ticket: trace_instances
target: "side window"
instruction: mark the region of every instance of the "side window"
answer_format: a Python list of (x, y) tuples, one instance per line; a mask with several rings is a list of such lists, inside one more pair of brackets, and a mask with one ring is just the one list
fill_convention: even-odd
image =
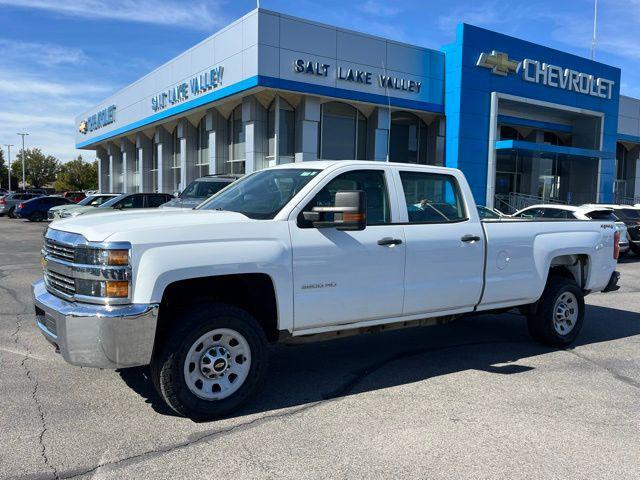
[[(303, 210), (307, 211), (316, 206), (330, 206), (334, 205), (336, 193), (341, 190), (363, 190), (366, 194), (367, 200), (367, 225), (378, 225), (390, 223), (390, 210), (387, 186), (385, 180), (385, 172), (381, 170), (353, 170), (340, 175), (331, 180), (318, 192), (314, 198)], [(310, 228), (311, 224), (303, 219), (301, 214), (299, 218), (298, 225), (304, 228)], [(328, 215), (327, 220), (332, 221)]]
[(165, 203), (168, 201), (166, 197), (162, 195), (148, 195), (147, 198), (147, 208), (156, 208)]
[(567, 213), (565, 210), (552, 208), (545, 208), (547, 209), (543, 209), (543, 218), (562, 219), (566, 219), (567, 217)]
[(122, 200), (118, 202), (117, 206), (124, 209), (135, 208), (143, 208), (143, 195), (133, 195), (128, 197), (127, 197)]
[(524, 211), (519, 214), (518, 217), (523, 218), (537, 218), (543, 216), (544, 210), (545, 209), (539, 208), (532, 208)]
[(458, 185), (454, 177), (448, 175), (424, 172), (401, 171), (400, 176), (404, 192), (409, 223), (441, 223), (461, 221), (467, 219), (463, 201)]

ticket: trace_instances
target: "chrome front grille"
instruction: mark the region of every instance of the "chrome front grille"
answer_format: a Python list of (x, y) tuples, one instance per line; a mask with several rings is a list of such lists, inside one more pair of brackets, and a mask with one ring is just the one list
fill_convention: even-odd
[(49, 288), (68, 296), (73, 296), (76, 292), (75, 282), (74, 278), (60, 273), (45, 269), (44, 274), (45, 283)]
[(75, 258), (75, 247), (67, 245), (55, 241), (45, 237), (44, 246), (44, 253), (52, 257), (69, 262), (73, 262)]

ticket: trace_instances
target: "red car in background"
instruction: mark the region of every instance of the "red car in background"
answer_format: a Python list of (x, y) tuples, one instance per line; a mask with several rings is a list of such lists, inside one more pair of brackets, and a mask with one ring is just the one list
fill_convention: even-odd
[(70, 200), (75, 203), (77, 203), (86, 198), (86, 194), (84, 192), (78, 191), (69, 191), (64, 193), (63, 192), (62, 197)]

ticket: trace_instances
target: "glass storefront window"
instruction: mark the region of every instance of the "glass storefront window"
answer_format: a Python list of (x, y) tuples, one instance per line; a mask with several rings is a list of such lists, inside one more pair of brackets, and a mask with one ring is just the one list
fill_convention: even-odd
[(322, 105), (321, 110), (320, 149), (320, 158), (329, 160), (366, 159), (366, 117), (353, 106), (339, 102), (329, 102)]
[(228, 171), (225, 173), (240, 174), (245, 174), (245, 144), (244, 131), (242, 119), (242, 105), (238, 105), (233, 111), (228, 120), (228, 128), (229, 142), (228, 140), (229, 150)]
[[(277, 164), (290, 163), (294, 161), (295, 149), (295, 113), (294, 109), (287, 101), (277, 95), (269, 107), (267, 119), (268, 153), (267, 158), (269, 167)], [(276, 152), (276, 138), (278, 147)]]
[(206, 117), (203, 117), (198, 125), (198, 138), (197, 136), (198, 143), (196, 163), (196, 177), (198, 178), (209, 174), (209, 133), (206, 129)]
[(421, 164), (428, 164), (427, 151), (427, 126), (422, 120), (412, 113), (400, 111), (391, 113), (391, 126), (389, 152), (389, 161), (394, 162)]

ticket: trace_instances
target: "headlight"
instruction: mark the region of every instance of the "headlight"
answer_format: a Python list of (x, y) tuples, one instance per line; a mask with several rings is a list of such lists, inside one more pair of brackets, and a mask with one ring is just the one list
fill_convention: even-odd
[(77, 247), (75, 254), (75, 268), (77, 272), (75, 282), (77, 295), (115, 299), (127, 298), (130, 294), (130, 249), (106, 249), (91, 247)]
[(129, 294), (129, 281), (105, 281), (81, 279), (76, 279), (76, 294), (81, 295), (94, 297), (113, 298), (126, 298)]
[(129, 265), (129, 250), (125, 249), (112, 249), (108, 250), (104, 249), (90, 248), (77, 248), (75, 254), (75, 263), (86, 265), (111, 266), (125, 266)]

